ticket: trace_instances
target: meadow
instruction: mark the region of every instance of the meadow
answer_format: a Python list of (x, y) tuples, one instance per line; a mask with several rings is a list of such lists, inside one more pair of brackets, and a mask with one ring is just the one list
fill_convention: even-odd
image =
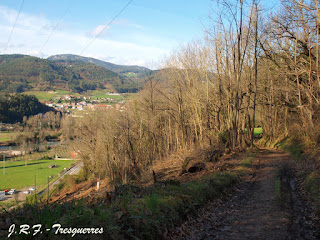
[(56, 90), (55, 92), (39, 91), (27, 91), (22, 94), (32, 95), (36, 96), (39, 100), (40, 101), (50, 101), (55, 97), (64, 97), (62, 96), (67, 95), (82, 96), (78, 93), (76, 93), (68, 91), (60, 90)]
[(1, 131), (0, 134), (0, 142), (6, 142), (15, 140), (17, 133), (13, 132)]
[(60, 90), (55, 90), (54, 92), (40, 91), (28, 91), (24, 92), (24, 94), (31, 95), (35, 95), (39, 100), (40, 101), (53, 101), (53, 98), (58, 97), (62, 97), (66, 95), (70, 95), (84, 97), (91, 97), (92, 100), (98, 100), (102, 98), (112, 98), (118, 101), (126, 100), (132, 96), (136, 94), (130, 93), (118, 95), (109, 95), (107, 94), (108, 90), (106, 89), (102, 89), (104, 90), (96, 90), (88, 91), (87, 93), (83, 93), (81, 94), (68, 91)]
[[(0, 164), (0, 190), (15, 188), (13, 189), (21, 189), (27, 187), (32, 187), (36, 184), (38, 189), (43, 188), (47, 183), (47, 177), (51, 176), (50, 179), (51, 180), (55, 179), (64, 169), (70, 167), (74, 161), (64, 160), (30, 160), (26, 161), (17, 161), (13, 162), (5, 161), (7, 162), (1, 161)], [(57, 166), (54, 168), (50, 168), (48, 167), (53, 164)], [(3, 169), (5, 165), (5, 170)]]
[(263, 131), (262, 127), (256, 127), (258, 128), (254, 128), (254, 135), (257, 137), (261, 135), (262, 133), (263, 135)]

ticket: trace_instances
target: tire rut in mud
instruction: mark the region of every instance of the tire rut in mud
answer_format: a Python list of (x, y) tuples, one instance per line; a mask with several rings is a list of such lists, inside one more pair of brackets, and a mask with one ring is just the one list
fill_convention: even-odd
[(306, 240), (320, 239), (319, 230), (314, 223), (315, 215), (310, 206), (306, 202), (301, 195), (295, 174), (291, 166), (286, 164), (281, 167), (279, 176), (281, 185), (281, 196), (280, 203), (281, 207), (286, 208), (291, 213), (290, 220), (289, 231), (291, 239), (308, 239)]

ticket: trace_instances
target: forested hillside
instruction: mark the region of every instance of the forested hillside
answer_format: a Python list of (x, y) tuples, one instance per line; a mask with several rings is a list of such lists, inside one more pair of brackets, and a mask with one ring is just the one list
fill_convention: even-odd
[(60, 55), (56, 55), (48, 57), (48, 60), (59, 61), (79, 61), (87, 63), (91, 63), (105, 68), (111, 71), (118, 73), (134, 72), (135, 73), (142, 73), (152, 71), (149, 69), (144, 67), (138, 66), (119, 65), (99, 60), (94, 58), (90, 58), (76, 55), (68, 54), (62, 54)]
[[(137, 66), (123, 65), (119, 65), (108, 62), (102, 61), (94, 58), (90, 58), (76, 55), (68, 54), (62, 54), (60, 55), (56, 55), (48, 57), (48, 60), (66, 64), (74, 62), (80, 62), (93, 64), (114, 72), (118, 74), (127, 81), (132, 81), (132, 83), (126, 84), (122, 87), (125, 91), (126, 86), (133, 89), (136, 87), (140, 88), (147, 79), (148, 76), (152, 75), (155, 71), (149, 69), (145, 67)], [(124, 91), (119, 89), (120, 93)]]
[(39, 102), (37, 98), (34, 96), (20, 94), (12, 95), (4, 94), (6, 95), (0, 95), (0, 123), (10, 123), (21, 122), (24, 116), (28, 117), (34, 115), (41, 113), (45, 113), (49, 111), (53, 111), (55, 110)]
[(80, 85), (90, 84), (90, 82), (98, 82), (111, 85), (116, 91), (120, 93), (129, 92), (135, 92), (142, 87), (142, 85), (124, 76), (122, 76), (117, 73), (95, 64), (91, 63), (84, 62), (79, 60), (57, 60), (53, 63), (64, 66), (70, 69), (77, 74), (84, 80), (80, 81)]
[(109, 87), (113, 88), (115, 91), (124, 92), (132, 92), (137, 91), (138, 86), (134, 84), (131, 80), (120, 76), (118, 74), (99, 66), (93, 64), (80, 62), (64, 63), (58, 63), (44, 59), (23, 55), (0, 55), (0, 91), (11, 92), (21, 92), (29, 90), (41, 90), (60, 89), (78, 92)]

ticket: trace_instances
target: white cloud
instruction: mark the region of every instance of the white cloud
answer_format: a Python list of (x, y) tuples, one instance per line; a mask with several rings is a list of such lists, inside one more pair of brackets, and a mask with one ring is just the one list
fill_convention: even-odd
[(138, 29), (143, 29), (145, 28), (141, 25), (135, 23), (129, 22), (129, 20), (124, 18), (122, 19), (113, 21), (112, 24), (115, 25), (121, 25), (127, 27), (125, 26), (132, 27)]
[(127, 25), (129, 21), (127, 19), (123, 18), (122, 19), (116, 20), (113, 21), (113, 24), (118, 25)]
[[(73, 30), (73, 32), (67, 31), (62, 28), (57, 28), (54, 33), (41, 52), (40, 50), (50, 34), (55, 23), (47, 19), (42, 15), (33, 15), (21, 13), (14, 31), (9, 45), (5, 53), (10, 54), (16, 53), (25, 54), (41, 57), (45, 57), (57, 54), (79, 54), (92, 40), (106, 25), (100, 25), (95, 28), (89, 33)], [(86, 49), (82, 55), (90, 57), (94, 57), (103, 60), (109, 59), (109, 61), (118, 64), (141, 65), (146, 66), (147, 63), (161, 57), (169, 51), (151, 43), (131, 42), (124, 40), (129, 38), (122, 37), (121, 40), (112, 40), (104, 38), (98, 38)], [(13, 24), (18, 13), (14, 10), (10, 9), (6, 7), (0, 6), (0, 54), (3, 54), (4, 47), (8, 40)], [(134, 25), (125, 20), (119, 20), (121, 24)], [(139, 28), (143, 26), (136, 25), (132, 27)], [(108, 32), (107, 29), (103, 32)]]
[(116, 20), (114, 21), (108, 26), (109, 23), (103, 24), (101, 24), (95, 27), (94, 29), (87, 33), (87, 36), (91, 37), (95, 37), (102, 38), (107, 36), (110, 35), (110, 31), (107, 31), (111, 29), (112, 25), (116, 25), (120, 26), (124, 28), (132, 28), (141, 30), (145, 28), (141, 25), (129, 22), (127, 19), (119, 19), (121, 20)]
[(143, 26), (138, 24), (131, 23), (128, 25), (138, 29), (144, 29), (144, 27)]
[[(43, 26), (48, 25), (50, 22), (46, 19), (44, 15), (32, 15), (21, 12), (18, 18), (17, 25), (15, 26), (26, 27), (24, 28), (35, 29), (39, 29)], [(1, 22), (5, 24), (5, 23), (9, 25), (8, 26), (12, 27), (17, 17), (18, 13), (16, 10), (8, 8), (4, 6), (0, 6), (0, 16)]]
[(87, 34), (90, 37), (94, 37), (98, 36), (99, 37), (106, 36), (108, 35), (108, 31), (106, 30), (110, 29), (110, 26), (107, 26), (106, 24), (104, 25), (99, 25), (92, 30), (92, 31)]

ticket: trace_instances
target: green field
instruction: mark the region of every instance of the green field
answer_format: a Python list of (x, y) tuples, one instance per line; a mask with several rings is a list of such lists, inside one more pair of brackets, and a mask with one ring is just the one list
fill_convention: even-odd
[(78, 93), (74, 93), (69, 91), (60, 90), (56, 90), (55, 93), (50, 93), (46, 91), (28, 91), (24, 92), (24, 94), (31, 95), (35, 95), (39, 100), (40, 101), (49, 101), (53, 99), (55, 97), (64, 97), (62, 96), (67, 95), (82, 96)]
[(108, 90), (104, 89), (105, 90), (93, 90), (89, 92), (88, 91), (88, 96), (89, 96), (95, 99), (104, 98), (112, 98), (116, 100), (122, 100), (123, 98), (123, 96), (121, 95), (107, 95)]
[[(25, 166), (25, 161), (7, 162), (5, 164), (5, 176), (3, 171), (4, 161), (0, 162), (0, 190), (15, 188), (13, 189), (21, 189), (25, 187), (30, 187), (35, 185), (35, 179), (38, 190), (46, 185), (48, 176), (52, 176), (51, 180), (58, 176), (64, 169), (69, 167), (75, 161), (61, 160), (27, 160), (27, 166)], [(55, 164), (57, 168), (48, 168), (51, 164)]]
[(0, 134), (0, 142), (2, 142), (13, 141), (15, 138), (17, 134), (18, 133), (13, 132), (9, 132), (1, 131)]
[(19, 132), (5, 131), (1, 131), (0, 134), (0, 144), (1, 142), (14, 141), (18, 139), (16, 138), (20, 136), (18, 135), (25, 136), (30, 136), (34, 134), (31, 132)]
[(259, 128), (254, 128), (254, 136), (258, 137), (259, 136), (263, 133), (263, 131), (262, 127), (257, 127)]
[[(263, 131), (262, 127), (256, 127), (258, 128), (254, 128), (254, 137), (261, 137), (261, 135), (263, 132)], [(245, 133), (247, 133), (247, 129), (245, 127)]]
[(50, 93), (43, 91), (26, 91), (28, 92), (24, 92), (24, 94), (31, 95), (35, 95), (39, 100), (40, 101), (48, 101), (57, 96), (58, 95), (54, 93)]
[(125, 76), (130, 78), (134, 78), (138, 76), (138, 74), (133, 72), (129, 72), (124, 74)]
[(70, 95), (86, 97), (90, 97), (96, 100), (102, 98), (112, 98), (118, 101), (123, 100), (127, 98), (133, 94), (115, 95), (107, 95), (108, 89), (103, 89), (105, 90), (93, 90), (86, 93), (81, 94), (67, 91), (60, 90), (56, 90), (55, 93), (50, 93), (46, 91), (30, 91), (24, 92), (24, 94), (31, 95), (35, 95), (39, 100), (40, 101), (52, 101), (53, 98), (58, 97), (62, 97), (65, 95)]

